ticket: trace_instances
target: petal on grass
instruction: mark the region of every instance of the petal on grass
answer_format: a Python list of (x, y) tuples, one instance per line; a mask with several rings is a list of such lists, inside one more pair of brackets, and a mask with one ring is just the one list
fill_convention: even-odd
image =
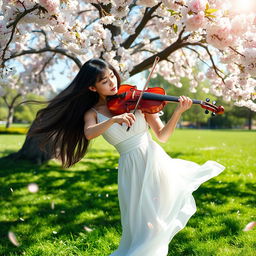
[(85, 226), (83, 227), (85, 231), (90, 232), (92, 232), (94, 230), (86, 226)]
[(38, 192), (39, 188), (39, 186), (35, 183), (30, 183), (28, 186), (28, 188), (29, 192), (34, 193)]
[(243, 230), (244, 231), (249, 231), (253, 229), (254, 227), (255, 225), (256, 227), (256, 222), (255, 221), (251, 221), (253, 222), (248, 223)]
[(19, 242), (18, 242), (15, 234), (13, 233), (15, 232), (9, 231), (8, 233), (8, 237), (12, 244), (18, 247), (19, 246), (20, 246)]

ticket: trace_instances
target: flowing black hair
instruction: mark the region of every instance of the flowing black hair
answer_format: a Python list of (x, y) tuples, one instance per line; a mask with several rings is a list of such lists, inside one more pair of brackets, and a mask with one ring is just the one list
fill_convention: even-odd
[(106, 69), (112, 70), (117, 79), (118, 86), (120, 85), (121, 81), (119, 74), (109, 63), (97, 58), (93, 58), (86, 62), (82, 67), (70, 85), (54, 98), (48, 102), (48, 106), (38, 111), (35, 121), (35, 129), (30, 130), (27, 136), (32, 136), (38, 134), (45, 134), (44, 141), (41, 145), (43, 149), (48, 141), (53, 141), (53, 151), (56, 158), (60, 159), (64, 167), (70, 167), (81, 159), (85, 154), (88, 147), (89, 143), (84, 134), (84, 116), (85, 112), (92, 108), (98, 101), (99, 97), (98, 93), (90, 90), (89, 87), (94, 85), (103, 78)]

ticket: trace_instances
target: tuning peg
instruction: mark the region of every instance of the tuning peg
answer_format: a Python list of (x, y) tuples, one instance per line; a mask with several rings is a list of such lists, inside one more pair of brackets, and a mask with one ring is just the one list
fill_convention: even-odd
[(209, 112), (209, 110), (205, 110), (205, 114), (208, 114)]
[(212, 116), (216, 116), (216, 113), (214, 112), (211, 113)]
[(217, 105), (215, 104), (218, 102), (214, 101), (212, 103), (213, 105)]
[(208, 98), (206, 98), (206, 102), (210, 102), (210, 99)]

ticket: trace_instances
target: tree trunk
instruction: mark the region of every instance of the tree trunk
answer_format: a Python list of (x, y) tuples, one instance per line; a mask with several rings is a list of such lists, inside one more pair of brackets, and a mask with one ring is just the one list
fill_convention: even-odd
[(13, 122), (14, 111), (14, 107), (13, 106), (9, 106), (8, 109), (8, 115), (6, 124), (6, 128), (9, 128), (10, 126)]
[[(17, 152), (11, 154), (5, 157), (7, 159), (24, 160), (28, 160), (36, 164), (41, 164), (49, 160), (54, 158), (54, 156), (52, 148), (52, 141), (48, 142), (45, 146), (44, 151), (40, 149), (40, 145), (44, 140), (44, 135), (37, 135), (33, 136), (27, 136), (25, 141), (21, 149)], [(36, 127), (35, 122), (33, 122), (30, 128), (30, 130), (35, 128)]]
[(252, 114), (253, 114), (251, 109), (249, 109), (248, 118), (248, 130), (251, 130), (252, 128)]

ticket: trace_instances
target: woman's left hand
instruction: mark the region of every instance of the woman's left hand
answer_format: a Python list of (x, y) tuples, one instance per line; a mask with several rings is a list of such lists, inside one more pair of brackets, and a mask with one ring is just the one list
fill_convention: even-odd
[(192, 105), (192, 100), (188, 97), (184, 96), (180, 96), (179, 99), (179, 104), (176, 109), (176, 111), (180, 112), (181, 113), (182, 113), (189, 109)]

